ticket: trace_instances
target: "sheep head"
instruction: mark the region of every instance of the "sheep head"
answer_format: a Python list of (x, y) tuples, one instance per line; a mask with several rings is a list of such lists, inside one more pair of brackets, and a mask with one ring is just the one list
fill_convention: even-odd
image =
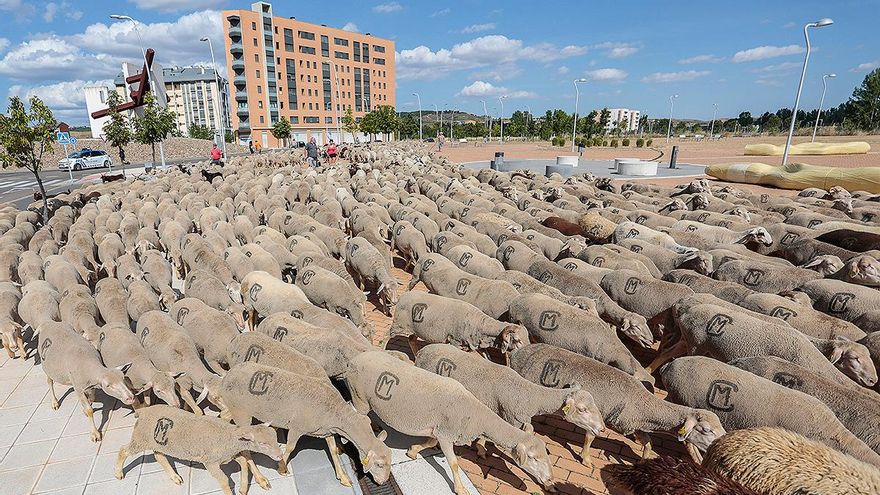
[(865, 255), (861, 255), (852, 258), (843, 265), (844, 275), (846, 281), (860, 285), (874, 287), (880, 287), (880, 262), (871, 256)]
[(130, 367), (131, 363), (126, 364), (113, 368), (107, 368), (100, 378), (97, 385), (107, 394), (118, 399), (127, 405), (132, 405), (135, 400), (133, 393), (127, 386), (124, 374)]
[(586, 430), (593, 435), (597, 435), (602, 432), (605, 428), (603, 416), (599, 410), (594, 398), (589, 392), (582, 390), (580, 386), (576, 384), (568, 389), (568, 394), (565, 399), (562, 408), (563, 417), (569, 422)]
[(763, 227), (756, 227), (745, 231), (744, 235), (735, 243), (742, 244), (758, 243), (766, 246), (771, 246), (773, 242), (772, 238), (768, 231)]
[(814, 270), (824, 277), (837, 272), (844, 268), (844, 264), (839, 257), (832, 255), (820, 255), (813, 258), (800, 267), (803, 268)]
[(691, 204), (691, 209), (694, 211), (699, 210), (703, 210), (707, 209), (710, 203), (710, 199), (708, 197), (705, 193), (695, 193), (689, 201)]
[(853, 205), (852, 198), (846, 197), (848, 198), (835, 198), (832, 203), (832, 208), (838, 210), (845, 212), (843, 213), (851, 214), (853, 211)]
[(248, 426), (240, 428), (239, 436), (239, 440), (246, 445), (248, 450), (265, 454), (275, 461), (280, 461), (282, 458), (282, 452), (277, 440), (277, 433), (273, 427), (260, 425), (258, 426)]
[(698, 451), (705, 452), (714, 441), (726, 434), (726, 432), (717, 415), (709, 411), (701, 409), (692, 409), (687, 415), (683, 424), (677, 432), (678, 440), (686, 444), (692, 457), (698, 457)]
[(812, 301), (808, 294), (802, 291), (796, 290), (789, 291), (784, 291), (779, 293), (778, 295), (801, 305), (812, 307)]
[(683, 256), (680, 264), (675, 268), (682, 269), (691, 269), (703, 275), (709, 276), (713, 271), (713, 258), (711, 254), (701, 251), (697, 251)]
[(872, 387), (877, 383), (878, 379), (877, 371), (872, 360), (868, 350), (864, 345), (852, 341), (842, 336), (838, 336), (830, 341), (831, 353), (828, 358), (838, 369), (856, 382), (866, 387)]
[(552, 469), (546, 445), (542, 440), (533, 434), (525, 434), (528, 438), (521, 442), (517, 443), (510, 454), (512, 458), (518, 466), (539, 481), (544, 487), (554, 491), (552, 480)]
[(180, 400), (176, 392), (176, 378), (182, 376), (183, 372), (174, 374), (157, 370), (143, 389), (136, 392), (139, 394), (151, 388), (156, 396), (165, 403), (176, 408), (180, 408)]
[(653, 334), (648, 326), (647, 321), (643, 316), (631, 312), (628, 316), (623, 318), (619, 326), (620, 331), (632, 340), (645, 348), (650, 347), (653, 343)]
[(738, 206), (724, 212), (726, 214), (737, 216), (743, 218), (747, 222), (751, 223), (751, 216), (747, 209), (743, 207)]
[(529, 343), (529, 338), (528, 331), (524, 326), (513, 324), (505, 327), (498, 336), (499, 343), (499, 347), (502, 353), (507, 353), (515, 351), (523, 347)]
[(373, 438), (371, 423), (368, 416), (364, 415), (359, 415), (358, 422), (358, 427), (363, 433), (362, 437), (368, 438), (368, 445), (361, 446), (367, 451), (365, 452), (359, 449), (363, 471), (370, 473), (377, 484), (381, 485), (387, 482), (390, 477), (392, 461), (390, 448), (384, 442), (387, 437), (387, 431), (382, 431)]
[(385, 283), (381, 284), (377, 291), (380, 299), (386, 307), (390, 310), (390, 308), (397, 305), (399, 298), (398, 296), (399, 282), (392, 277), (387, 281)]
[(668, 203), (659, 209), (658, 213), (662, 213), (665, 211), (671, 212), (681, 210), (688, 210), (687, 206), (684, 201), (678, 198), (674, 198), (671, 202)]

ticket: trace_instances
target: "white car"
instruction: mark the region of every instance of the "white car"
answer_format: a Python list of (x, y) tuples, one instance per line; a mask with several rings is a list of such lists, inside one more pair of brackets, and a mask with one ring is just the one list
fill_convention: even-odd
[(59, 161), (58, 170), (66, 170), (71, 169), (75, 171), (92, 168), (109, 168), (112, 164), (110, 157), (104, 150), (94, 150), (85, 148), (70, 154), (65, 158)]

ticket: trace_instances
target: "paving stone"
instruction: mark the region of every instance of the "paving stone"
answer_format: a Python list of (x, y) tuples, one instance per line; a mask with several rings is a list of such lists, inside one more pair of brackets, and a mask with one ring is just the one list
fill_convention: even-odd
[(23, 425), (27, 423), (34, 412), (35, 408), (33, 405), (23, 405), (25, 406), (20, 406), (5, 408), (0, 408), (0, 427), (3, 427), (17, 425)]
[(23, 493), (29, 493), (40, 474), (44, 466), (35, 466), (27, 468), (14, 470), (10, 471), (0, 472), (0, 495), (20, 495)]
[[(335, 477), (331, 468), (329, 472), (323, 470), (311, 471), (302, 473), (294, 472), (294, 477), (292, 478), (299, 493), (311, 495), (352, 495), (356, 493), (354, 488), (342, 486)], [(353, 483), (357, 483), (356, 478), (352, 477)]]
[(85, 487), (84, 495), (134, 495), (137, 491), (137, 479), (134, 477), (119, 480), (115, 480), (89, 484)]
[(57, 443), (50, 457), (50, 462), (60, 461), (85, 456), (95, 457), (98, 453), (99, 447), (98, 443), (92, 441), (89, 433), (67, 437), (62, 437)]
[(46, 420), (44, 421), (37, 421), (28, 423), (24, 428), (15, 443), (20, 444), (60, 438), (64, 425), (64, 421), (52, 420)]
[(127, 445), (131, 438), (133, 427), (128, 427), (105, 431), (103, 433), (103, 439), (100, 443), (99, 452), (102, 454), (114, 452), (118, 452), (123, 445)]
[(48, 491), (74, 486), (85, 485), (93, 461), (93, 457), (84, 457), (55, 463), (51, 463), (46, 465), (35, 488), (35, 492)]
[[(115, 475), (115, 464), (117, 457), (116, 453), (96, 455), (88, 481), (89, 485), (106, 481), (116, 480)], [(122, 481), (129, 480), (133, 480), (136, 482), (140, 472), (141, 466), (141, 458), (133, 458), (128, 460), (124, 466), (124, 471), (125, 477)]]
[(40, 492), (34, 492), (35, 495), (82, 495), (85, 488), (85, 486), (78, 486), (72, 487), (64, 488), (60, 490), (56, 490)]
[(16, 425), (12, 426), (0, 427), (0, 446), (4, 447), (8, 447), (12, 445), (23, 429), (27, 425)]
[(0, 471), (3, 471), (41, 465), (45, 464), (56, 442), (56, 439), (44, 441), (24, 444), (20, 444), (12, 446), (0, 462)]
[[(442, 456), (433, 456), (423, 462), (408, 462), (392, 466), (392, 473), (403, 493), (407, 495), (437, 495), (454, 493), (453, 488), (453, 478), (447, 460)], [(462, 473), (462, 481), (470, 494), (480, 495), (473, 483)]]
[(164, 470), (146, 474), (142, 473), (139, 478), (137, 486), (137, 495), (188, 495), (189, 489), (186, 476), (180, 466), (175, 466), (179, 474), (184, 477), (183, 484), (179, 485), (174, 484)]

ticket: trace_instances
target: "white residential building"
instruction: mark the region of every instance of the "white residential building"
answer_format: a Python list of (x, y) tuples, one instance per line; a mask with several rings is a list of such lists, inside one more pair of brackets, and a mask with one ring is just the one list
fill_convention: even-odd
[(96, 119), (91, 116), (92, 113), (107, 108), (107, 100), (112, 89), (106, 86), (96, 85), (83, 87), (87, 111), (89, 116), (89, 122), (92, 138), (100, 138), (105, 124), (109, 120), (109, 116), (107, 116)]
[(626, 122), (624, 129), (629, 132), (634, 132), (638, 130), (641, 111), (623, 108), (614, 108), (609, 109), (610, 117), (605, 129), (609, 133), (616, 129), (619, 122)]

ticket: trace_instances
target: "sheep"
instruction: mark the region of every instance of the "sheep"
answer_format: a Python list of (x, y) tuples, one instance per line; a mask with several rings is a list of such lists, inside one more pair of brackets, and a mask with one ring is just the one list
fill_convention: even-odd
[[(623, 435), (635, 434), (636, 440), (644, 446), (643, 458), (651, 453), (651, 440), (645, 433), (653, 431), (662, 432), (676, 432), (678, 440), (684, 443), (691, 456), (698, 460), (700, 451), (704, 451), (716, 439), (726, 433), (717, 416), (708, 410), (682, 406), (665, 401), (649, 392), (639, 381), (624, 372), (567, 350), (544, 344), (532, 344), (513, 353), (510, 366), (523, 377), (534, 383), (553, 388), (563, 388), (578, 384), (593, 395), (607, 427)], [(594, 437), (587, 434), (582, 452), (587, 453)]]
[(142, 280), (144, 276), (142, 269), (136, 258), (130, 254), (124, 254), (116, 259), (115, 277), (120, 280), (120, 281), (127, 290), (130, 283), (135, 280)]
[(584, 311), (541, 294), (528, 294), (519, 296), (510, 303), (509, 320), (527, 327), (530, 336), (539, 342), (556, 346), (592, 358), (621, 370), (641, 381), (653, 384), (653, 378), (638, 362), (618, 338), (616, 334), (604, 321)]
[(61, 317), (61, 321), (71, 324), (78, 334), (83, 335), (87, 340), (93, 344), (96, 342), (99, 326), (97, 322), (99, 319), (99, 310), (87, 287), (80, 285), (73, 285), (62, 292), (59, 304), (59, 313)]
[(813, 308), (834, 317), (853, 322), (863, 314), (869, 311), (876, 310), (880, 305), (880, 294), (878, 290), (831, 279), (820, 279), (806, 282), (795, 290), (809, 295)]
[(142, 280), (135, 280), (129, 285), (128, 289), (129, 294), (126, 302), (126, 306), (129, 316), (132, 321), (138, 321), (143, 314), (149, 311), (160, 310), (161, 308), (160, 300), (148, 283)]
[[(626, 269), (617, 269), (602, 276), (599, 282), (600, 286), (609, 296), (613, 300), (623, 308), (645, 317), (651, 326), (659, 328), (661, 333), (672, 326), (672, 317), (671, 310), (674, 304), (682, 299), (694, 295), (693, 290), (686, 286), (656, 279), (643, 272), (638, 272)], [(652, 344), (652, 340), (645, 339), (639, 342), (644, 347), (648, 347)]]
[(513, 270), (525, 273), (531, 264), (537, 261), (541, 261), (547, 258), (535, 251), (525, 244), (514, 240), (506, 240), (500, 244), (496, 250), (495, 255), (496, 259), (501, 261), (506, 270)]
[(13, 284), (9, 282), (0, 283), (0, 338), (5, 349), (10, 359), (14, 359), (17, 353), (12, 351), (14, 347), (20, 354), (22, 359), (26, 359), (27, 356), (22, 334), (22, 327), (19, 322), (18, 307), (22, 297), (21, 291)]
[(785, 291), (792, 290), (809, 281), (821, 278), (819, 274), (813, 271), (802, 268), (777, 266), (755, 260), (733, 260), (721, 264), (711, 276), (717, 280), (735, 282), (757, 292), (777, 294)]
[(848, 338), (855, 341), (862, 339), (867, 334), (854, 324), (828, 315), (814, 309), (808, 304), (803, 304), (782, 295), (758, 293), (747, 296), (738, 304), (746, 309), (784, 320), (805, 335), (821, 339), (833, 339), (839, 336)]
[(596, 282), (585, 277), (573, 273), (559, 265), (548, 260), (537, 260), (527, 268), (527, 273), (538, 280), (567, 294), (573, 296), (587, 297), (595, 300), (599, 315), (606, 321), (612, 323), (629, 338), (637, 343), (653, 341), (653, 335), (648, 325), (645, 317), (628, 311), (622, 308), (609, 297)]
[(712, 294), (719, 298), (732, 303), (737, 304), (749, 296), (757, 293), (757, 292), (734, 282), (720, 281), (694, 272), (690, 270), (676, 269), (666, 273), (663, 278), (664, 281), (677, 283), (685, 285), (697, 293)]
[(96, 442), (101, 441), (102, 435), (95, 423), (91, 404), (93, 400), (93, 389), (98, 386), (107, 394), (118, 399), (128, 406), (134, 403), (134, 396), (125, 383), (124, 371), (129, 367), (127, 363), (117, 368), (109, 369), (103, 365), (98, 351), (75, 331), (69, 324), (49, 321), (36, 327), (35, 332), (38, 338), (37, 348), (43, 370), (46, 374), (51, 400), (51, 408), (56, 411), (60, 406), (53, 386), (56, 382), (62, 385), (72, 386), (75, 395), (81, 404), (84, 413), (91, 423), (91, 441)]
[(618, 244), (625, 239), (639, 239), (665, 248), (670, 249), (679, 254), (688, 254), (699, 250), (696, 248), (681, 245), (668, 234), (644, 226), (636, 223), (627, 221), (619, 224), (614, 228), (612, 238), (614, 243)]
[(834, 273), (828, 275), (828, 278), (840, 280), (859, 285), (871, 287), (880, 287), (880, 261), (870, 256), (864, 255), (851, 258), (844, 263), (843, 267)]
[(364, 305), (367, 300), (363, 293), (353, 288), (343, 279), (333, 273), (314, 264), (312, 264), (298, 271), (295, 282), (298, 287), (303, 291), (312, 303), (349, 319), (365, 332), (370, 332), (370, 325), (365, 319), (365, 310)]
[[(59, 255), (48, 256), (44, 264), (44, 279), (60, 292), (63, 291), (72, 285), (86, 285), (86, 279), (78, 268)], [(82, 268), (83, 272), (86, 269)]]
[(24, 248), (18, 244), (12, 244), (0, 247), (0, 282), (17, 282), (18, 280), (17, 274), (20, 255), (24, 252)]
[(466, 240), (454, 233), (445, 231), (441, 231), (430, 240), (430, 250), (436, 253), (445, 254), (446, 250), (458, 245), (465, 245), (476, 249), (476, 245), (472, 242)]
[(492, 318), (497, 319), (506, 313), (510, 302), (519, 295), (518, 291), (508, 282), (487, 279), (466, 273), (455, 266), (451, 261), (435, 252), (426, 256), (421, 263), (417, 264), (407, 290), (411, 290), (421, 280), (431, 292), (443, 296), (467, 302), (475, 306)]
[(597, 267), (612, 269), (625, 269), (638, 272), (641, 272), (656, 278), (661, 278), (663, 275), (650, 258), (631, 251), (620, 252), (614, 249), (614, 245), (603, 246), (599, 245), (593, 245), (575, 254), (575, 257)]
[(173, 280), (173, 269), (171, 264), (165, 258), (161, 252), (153, 249), (146, 252), (142, 257), (142, 266), (144, 275), (144, 279), (154, 290), (159, 296), (160, 303), (164, 309), (168, 308), (178, 299), (177, 294), (172, 288)]
[(102, 320), (106, 323), (119, 324), (125, 326), (129, 326), (130, 318), (127, 307), (128, 294), (122, 284), (118, 279), (110, 277), (102, 279), (95, 285), (95, 294), (94, 298)]
[(689, 460), (668, 456), (663, 456), (658, 458), (644, 460), (632, 465), (624, 464), (610, 464), (601, 469), (601, 477), (607, 488), (613, 493), (633, 495), (761, 495), (757, 492), (742, 486), (736, 482), (720, 474), (716, 473)]
[(688, 245), (702, 249), (708, 249), (718, 244), (742, 244), (747, 246), (751, 244), (762, 244), (767, 247), (773, 244), (772, 235), (763, 227), (755, 227), (742, 231), (734, 231), (725, 227), (709, 225), (689, 220), (679, 220), (670, 229), (670, 235), (676, 236), (671, 232), (682, 232), (694, 234), (703, 241), (699, 242), (697, 238), (688, 237), (697, 242)]
[(305, 435), (326, 438), (338, 480), (345, 486), (353, 485), (340, 463), (334, 435), (338, 433), (354, 444), (363, 460), (363, 468), (372, 474), (376, 483), (383, 484), (390, 478), (391, 462), (391, 451), (383, 442), (386, 436), (384, 432), (377, 437), (373, 433), (370, 420), (366, 415), (360, 414), (348, 405), (326, 376), (316, 377), (252, 362), (236, 365), (225, 375), (221, 385), (220, 393), (226, 407), (221, 413), (221, 417), (229, 417), (238, 425), (250, 425), (253, 418), (288, 430), (285, 452), (279, 463), (278, 471), (282, 474), (287, 473), (287, 463), (300, 437)]
[(354, 278), (357, 286), (361, 288), (367, 287), (375, 289), (381, 304), (386, 314), (391, 315), (391, 308), (397, 304), (398, 299), (397, 292), (399, 284), (391, 274), (391, 267), (385, 261), (379, 251), (365, 239), (356, 237), (347, 241), (345, 249), (345, 264)]
[(372, 410), (388, 425), (404, 434), (430, 437), (424, 443), (413, 445), (406, 454), (414, 460), (421, 450), (439, 445), (450, 466), (454, 480), (455, 494), (462, 495), (469, 493), (460, 480), (458, 460), (453, 449), (453, 444), (466, 445), (480, 437), (485, 437), (520, 467), (546, 487), (552, 487), (551, 463), (544, 442), (534, 435), (515, 428), (498, 417), (455, 380), (437, 375), (403, 362), (385, 353), (373, 351), (359, 354), (352, 359), (350, 370), (345, 375), (345, 380), (352, 395), (352, 403), (359, 413), (366, 414)]
[(447, 250), (444, 255), (460, 269), (470, 274), (485, 278), (493, 279), (497, 278), (498, 274), (504, 271), (504, 267), (499, 260), (481, 253), (477, 250), (464, 245), (459, 245)]
[(529, 343), (528, 331), (520, 325), (499, 322), (466, 301), (421, 292), (409, 291), (401, 297), (388, 334), (388, 340), (398, 336), (408, 336), (414, 356), (416, 354), (415, 343), (417, 337), (429, 343), (447, 343), (474, 351), (490, 347), (498, 347), (504, 355)]
[(848, 429), (876, 452), (880, 452), (880, 434), (876, 427), (880, 422), (880, 412), (877, 407), (877, 397), (871, 392), (842, 386), (832, 380), (777, 357), (767, 356), (760, 356), (734, 360), (728, 363), (785, 387), (805, 393), (818, 399), (828, 406)]
[(845, 428), (826, 405), (819, 400), (802, 392), (790, 389), (749, 372), (707, 357), (693, 356), (676, 359), (660, 370), (662, 380), (669, 394), (668, 400), (693, 407), (703, 407), (715, 411), (726, 429), (733, 430), (762, 426), (777, 426), (813, 438), (856, 458), (875, 465), (880, 465), (880, 456)]
[(404, 269), (407, 269), (416, 263), (429, 252), (427, 243), (424, 235), (409, 222), (405, 220), (400, 220), (395, 223), (391, 230), (392, 234), (392, 241), (391, 248), (397, 251), (406, 262)]
[[(201, 409), (198, 405), (205, 396), (215, 405), (222, 407), (217, 391), (220, 384), (220, 377), (210, 372), (203, 364), (197, 348), (194, 342), (184, 329), (162, 311), (149, 311), (137, 322), (136, 333), (139, 341), (154, 365), (160, 370), (172, 373), (186, 373), (178, 379), (184, 401), (197, 414), (202, 414)], [(188, 391), (194, 387), (202, 390), (201, 394), (192, 404), (188, 400)]]
[(54, 287), (46, 281), (39, 280), (31, 282), (27, 285), (22, 287), (22, 296), (18, 306), (18, 313), (22, 321), (33, 329), (37, 328), (42, 324), (49, 321), (55, 321), (60, 322), (61, 318), (59, 312), (58, 302), (60, 295)]
[(249, 483), (248, 474), (249, 467), (253, 470), (255, 479), (266, 491), (271, 487), (251, 459), (249, 450), (265, 454), (274, 460), (281, 459), (281, 451), (278, 445), (275, 430), (267, 426), (233, 425), (216, 417), (198, 416), (169, 406), (156, 405), (140, 409), (132, 433), (131, 440), (119, 450), (115, 467), (115, 477), (123, 480), (124, 474), (123, 468), (127, 457), (148, 450), (152, 451), (157, 462), (176, 485), (184, 483), (182, 477), (175, 472), (166, 454), (178, 459), (202, 463), (210, 474), (216, 479), (225, 495), (232, 495), (227, 475), (219, 466), (234, 458), (241, 466), (240, 495), (247, 495)]
[[(119, 367), (131, 363), (124, 373), (127, 385), (135, 394), (134, 409), (142, 407), (137, 398), (141, 393), (148, 394), (150, 389), (160, 399), (172, 407), (180, 407), (180, 400), (176, 392), (176, 381), (183, 373), (174, 374), (157, 369), (149, 359), (148, 355), (141, 345), (137, 337), (127, 325), (106, 324), (98, 332), (95, 344), (104, 365), (108, 367)], [(145, 404), (150, 405), (149, 395), (145, 395)], [(188, 390), (181, 393), (188, 395)], [(189, 396), (189, 403), (193, 402)]]
[(190, 337), (212, 371), (219, 374), (224, 372), (223, 366), (229, 364), (226, 359), (227, 346), (233, 339), (239, 335), (239, 328), (234, 318), (226, 312), (215, 309), (196, 298), (183, 298), (172, 305), (169, 309), (168, 314), (177, 324), (181, 326)]
[(709, 448), (704, 462), (704, 466), (761, 493), (793, 494), (798, 493), (820, 493), (824, 495), (867, 495), (880, 492), (880, 475), (875, 468), (838, 452), (821, 443), (785, 429), (768, 427), (759, 427), (735, 431), (716, 442)]
[[(570, 388), (557, 390), (534, 384), (507, 367), (499, 365), (475, 355), (445, 344), (429, 344), (416, 354), (415, 366), (454, 379), (460, 383), (479, 400), (511, 425), (529, 432), (533, 432), (532, 417), (547, 414), (556, 416), (584, 429), (590, 434), (596, 436), (604, 430), (604, 423), (592, 395), (576, 385)], [(589, 452), (581, 452), (582, 462), (589, 463)], [(486, 454), (482, 439), (478, 443), (481, 453)]]
[(310, 302), (301, 289), (295, 285), (286, 283), (266, 272), (260, 271), (255, 271), (248, 274), (241, 282), (241, 296), (248, 313), (249, 328), (254, 329), (257, 314), (267, 316), (277, 312), (288, 312), (291, 305), (296, 301)]
[[(211, 273), (201, 269), (195, 269), (188, 272), (185, 282), (185, 294), (189, 297), (194, 297), (200, 299), (211, 307), (229, 313), (236, 321), (240, 328), (244, 328), (245, 322), (245, 306), (241, 303), (242, 297), (241, 293), (228, 293), (228, 285), (224, 286), (223, 282)], [(251, 272), (255, 273), (267, 273), (265, 272)]]
[(331, 257), (325, 256), (319, 253), (310, 253), (302, 254), (298, 259), (294, 269), (298, 272), (313, 264), (331, 272), (346, 281), (353, 290), (360, 290), (343, 262)]
[(507, 281), (512, 284), (520, 294), (530, 294), (535, 293), (544, 295), (586, 311), (595, 316), (599, 317), (595, 301), (586, 297), (566, 295), (557, 289), (541, 282), (520, 271), (510, 270), (505, 270), (498, 275), (495, 279)]
[(23, 286), (35, 280), (41, 280), (44, 278), (43, 267), (43, 260), (35, 251), (23, 251), (19, 257), (17, 274), (19, 281)]

